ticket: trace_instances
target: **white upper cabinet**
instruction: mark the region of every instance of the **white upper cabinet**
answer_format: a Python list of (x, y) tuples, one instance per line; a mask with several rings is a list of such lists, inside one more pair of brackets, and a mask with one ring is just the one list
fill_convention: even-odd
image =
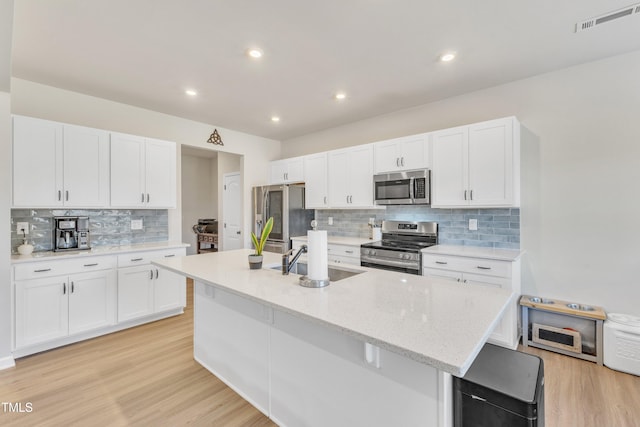
[(291, 158), (280, 160), (270, 162), (270, 167), (269, 184), (279, 184), (286, 183), (301, 182), (305, 180), (304, 169), (304, 157), (294, 157), (296, 158)]
[(176, 153), (175, 143), (123, 134), (112, 133), (111, 138), (111, 205), (115, 207), (172, 208), (176, 206)]
[(429, 134), (425, 133), (416, 135), (379, 142), (374, 144), (375, 150), (375, 173), (389, 172), (429, 168)]
[(373, 144), (366, 144), (340, 150), (330, 151), (328, 155), (329, 205), (334, 208), (338, 207), (355, 208), (374, 207), (373, 196)]
[(18, 207), (101, 207), (108, 206), (109, 182), (109, 133), (101, 130), (69, 125), (29, 117), (13, 116), (13, 206)]
[(175, 143), (166, 141), (146, 138), (145, 152), (146, 191), (147, 195), (146, 200), (146, 206), (150, 208), (161, 207), (176, 207), (176, 148)]
[(305, 205), (305, 209), (315, 209), (328, 207), (328, 193), (327, 170), (327, 153), (324, 152), (316, 154), (310, 155), (304, 157)]
[(107, 131), (75, 126), (65, 125), (63, 130), (64, 162), (64, 206), (82, 206), (93, 207), (108, 206), (109, 200), (109, 135)]
[(519, 125), (515, 118), (511, 117), (435, 132), (432, 137), (432, 207), (503, 207), (518, 206), (519, 198)]

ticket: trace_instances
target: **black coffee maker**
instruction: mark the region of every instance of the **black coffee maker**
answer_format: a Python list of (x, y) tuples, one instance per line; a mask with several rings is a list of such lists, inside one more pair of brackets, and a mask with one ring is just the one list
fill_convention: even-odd
[(89, 226), (89, 217), (75, 217), (65, 216), (63, 217), (54, 217), (54, 222), (53, 243), (54, 251), (77, 250), (83, 250), (90, 249)]

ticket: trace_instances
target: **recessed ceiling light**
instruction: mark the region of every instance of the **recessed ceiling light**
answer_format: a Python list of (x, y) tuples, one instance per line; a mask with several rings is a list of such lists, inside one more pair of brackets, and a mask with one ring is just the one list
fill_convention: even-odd
[(440, 56), (440, 60), (443, 62), (447, 62), (451, 61), (456, 58), (456, 53), (452, 52), (448, 52), (448, 53), (443, 54)]
[(276, 116), (272, 116), (271, 119), (272, 122), (280, 122), (280, 117)]
[(185, 89), (185, 94), (191, 96), (196, 96), (197, 94), (197, 92), (195, 90), (191, 89), (187, 89), (186, 91)]
[(338, 100), (342, 100), (346, 99), (346, 93), (342, 92), (339, 92), (335, 94), (335, 99)]
[(263, 56), (263, 52), (261, 49), (255, 48), (251, 48), (246, 51), (247, 55), (252, 58), (257, 59), (261, 58)]

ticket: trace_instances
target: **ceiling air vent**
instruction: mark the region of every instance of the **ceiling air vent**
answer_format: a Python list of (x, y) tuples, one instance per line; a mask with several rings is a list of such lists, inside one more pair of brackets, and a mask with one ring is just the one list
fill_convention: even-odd
[(593, 28), (598, 25), (614, 20), (628, 16), (640, 13), (640, 3), (633, 5), (606, 14), (591, 18), (581, 22), (577, 22), (575, 31), (578, 32), (588, 30)]

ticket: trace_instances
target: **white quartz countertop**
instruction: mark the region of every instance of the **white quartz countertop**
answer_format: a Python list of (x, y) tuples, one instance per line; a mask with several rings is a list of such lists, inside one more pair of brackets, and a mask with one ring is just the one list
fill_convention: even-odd
[[(365, 243), (373, 242), (373, 240), (366, 238), (353, 237), (333, 236), (327, 236), (327, 242), (330, 244), (337, 244), (353, 246), (359, 246)], [(302, 235), (304, 236), (300, 236), (292, 237), (291, 239), (307, 241), (307, 235)]]
[(459, 256), (480, 258), (507, 261), (514, 261), (520, 258), (525, 251), (520, 250), (500, 249), (467, 246), (447, 245), (436, 245), (421, 250), (423, 254), (444, 255)]
[[(464, 375), (496, 325), (507, 305), (515, 296), (511, 292), (497, 288), (472, 285), (465, 286), (432, 278), (353, 266), (345, 269), (365, 271), (360, 274), (335, 282), (324, 288), (304, 288), (297, 284), (299, 276), (294, 274), (283, 276), (280, 271), (271, 269), (249, 270), (247, 256), (254, 251), (247, 249), (181, 257), (152, 262), (198, 281), (215, 286), (271, 307), (317, 323), (458, 376)], [(264, 252), (264, 266), (280, 266), (281, 255)]]
[(58, 260), (81, 257), (128, 253), (153, 250), (171, 249), (190, 246), (189, 244), (180, 242), (172, 242), (164, 241), (162, 242), (156, 242), (130, 245), (112, 246), (98, 246), (87, 250), (83, 250), (63, 252), (45, 251), (47, 252), (37, 252), (27, 255), (11, 255), (11, 263), (14, 264), (29, 262), (49, 260)]

